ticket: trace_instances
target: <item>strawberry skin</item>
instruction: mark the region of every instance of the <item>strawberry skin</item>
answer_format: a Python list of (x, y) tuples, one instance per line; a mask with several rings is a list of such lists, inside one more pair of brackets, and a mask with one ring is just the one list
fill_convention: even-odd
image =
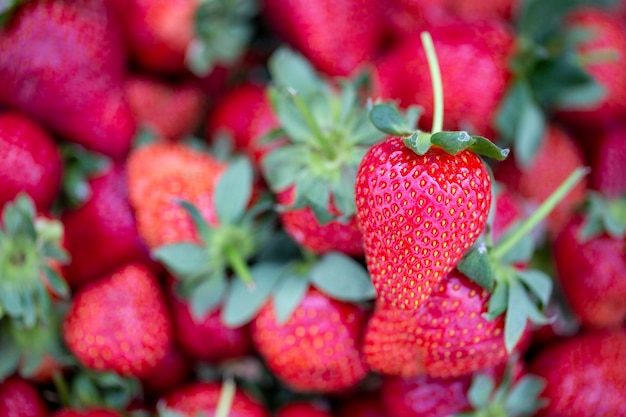
[(365, 310), (356, 305), (331, 299), (317, 290), (310, 288), (300, 304), (284, 324), (278, 324), (272, 302), (266, 302), (252, 323), (252, 336), (254, 345), (272, 372), (294, 391), (327, 393), (343, 391), (354, 386), (365, 377), (367, 370), (360, 351), (361, 338), (367, 317)]
[(2, 163), (0, 170), (0, 182), (2, 186), (0, 190), (0, 206), (14, 199), (21, 190), (30, 195), (39, 211), (48, 209), (56, 197), (60, 188), (63, 165), (60, 153), (52, 137), (33, 120), (17, 112), (0, 113), (0, 156)]
[(594, 148), (591, 152), (591, 188), (600, 192), (608, 197), (618, 197), (626, 194), (626, 176), (623, 169), (626, 165), (626, 125), (619, 123), (601, 130), (595, 129), (589, 140)]
[(0, 103), (21, 111), (70, 141), (80, 144), (92, 150), (121, 160), (127, 154), (135, 131), (135, 123), (123, 91), (123, 78), (126, 64), (124, 47), (119, 28), (105, 4), (99, 0), (62, 1), (58, 0), (43, 0), (30, 2), (20, 9), (0, 35), (0, 83), (3, 87), (0, 91)]
[(553, 259), (560, 285), (569, 305), (584, 324), (594, 327), (617, 327), (624, 323), (626, 316), (626, 258), (624, 251), (626, 247), (626, 239), (614, 238), (605, 233), (580, 243), (578, 237), (584, 219), (578, 215), (570, 221), (556, 238), (553, 245)]
[(122, 417), (122, 415), (116, 411), (111, 410), (107, 409), (94, 409), (82, 411), (66, 408), (53, 413), (50, 417)]
[(313, 403), (304, 401), (296, 401), (283, 406), (278, 409), (275, 414), (276, 417), (333, 417), (333, 415), (319, 406)]
[[(213, 416), (217, 406), (221, 389), (220, 383), (196, 382), (190, 384), (180, 387), (162, 398), (163, 403), (168, 410), (180, 413), (185, 417), (195, 417), (200, 413), (204, 413), (208, 416)], [(252, 398), (240, 389), (236, 389), (231, 408), (228, 414), (229, 417), (269, 417), (269, 414), (261, 404)]]
[(491, 184), (487, 170), (478, 156), (468, 151), (452, 156), (438, 148), (433, 148), (423, 156), (417, 155), (404, 144), (401, 138), (391, 137), (370, 149), (362, 160), (357, 175), (355, 194), (358, 220), (363, 234), (367, 266), (380, 301), (404, 309), (413, 309), (423, 305), (430, 293), (455, 266), (482, 232), (486, 222), (491, 201)]
[(96, 370), (114, 371), (122, 375), (130, 375), (140, 377), (149, 373), (167, 353), (172, 341), (172, 328), (164, 298), (155, 276), (142, 264), (127, 264), (109, 275), (83, 288), (75, 294), (63, 326), (63, 335), (68, 347), (84, 366)]
[(164, 357), (156, 366), (152, 371), (141, 379), (143, 389), (145, 393), (151, 396), (157, 396), (163, 393), (171, 391), (185, 382), (192, 376), (192, 362), (174, 343)]
[(16, 376), (13, 376), (0, 383), (0, 415), (8, 417), (48, 417), (48, 412), (47, 407), (44, 402), (35, 386), (27, 381)]
[(626, 360), (626, 333), (622, 328), (611, 332), (601, 331), (583, 333), (549, 346), (538, 353), (529, 363), (529, 371), (545, 379), (546, 387), (542, 395), (548, 402), (547, 406), (538, 413), (537, 417), (610, 417), (626, 415), (626, 376), (623, 365)]

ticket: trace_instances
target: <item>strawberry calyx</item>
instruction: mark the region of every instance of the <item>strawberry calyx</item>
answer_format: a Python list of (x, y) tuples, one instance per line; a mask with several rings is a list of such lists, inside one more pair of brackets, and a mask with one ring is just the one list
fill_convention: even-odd
[(626, 235), (626, 197), (612, 198), (608, 198), (597, 192), (589, 192), (584, 221), (579, 231), (579, 241), (584, 242), (605, 233), (616, 239), (623, 239)]
[(519, 264), (528, 261), (534, 252), (534, 243), (530, 233), (552, 210), (583, 177), (589, 173), (589, 168), (579, 168), (572, 173), (535, 211), (529, 218), (522, 222), (514, 224), (495, 245), (483, 236), (464, 256), (457, 268), (477, 284), (491, 292), (486, 317), (491, 320), (505, 313), (504, 338), (507, 352), (513, 352), (523, 335), (528, 323), (547, 324), (552, 320), (541, 311), (548, 305), (552, 295), (553, 283), (549, 275), (542, 270), (520, 267)]
[(7, 0), (0, 3), (0, 29), (7, 24), (20, 5), (25, 3), (29, 0)]
[(262, 216), (272, 208), (273, 202), (266, 196), (262, 196), (252, 207), (246, 208), (252, 196), (253, 180), (253, 168), (246, 158), (241, 157), (231, 161), (228, 168), (221, 176), (216, 186), (214, 197), (218, 226), (209, 225), (197, 208), (191, 203), (184, 201), (178, 202), (192, 218), (200, 239), (198, 243), (184, 242), (165, 245), (153, 250), (153, 256), (164, 264), (174, 277), (178, 279), (178, 289), (183, 298), (190, 298), (192, 314), (197, 317), (202, 317), (218, 305), (226, 291), (228, 273), (230, 269), (246, 286), (255, 286), (255, 281), (247, 264), (271, 233), (274, 223), (273, 216)]
[[(274, 137), (287, 137), (290, 142), (273, 150), (264, 157), (261, 164), (263, 174), (271, 189), (277, 193), (294, 186), (296, 190), (296, 200), (286, 209), (310, 207), (321, 224), (337, 219), (350, 219), (355, 213), (354, 188), (358, 166), (369, 147), (382, 139), (383, 135), (368, 122), (368, 112), (360, 97), (360, 90), (367, 81), (367, 76), (351, 79), (327, 79), (322, 77), (303, 56), (283, 46), (270, 57), (268, 65), (273, 84), (267, 90), (273, 110), (279, 120), (280, 128), (270, 133)], [(333, 204), (339, 214), (331, 209)]]
[(213, 0), (200, 2), (195, 12), (194, 21), (195, 37), (187, 48), (186, 55), (186, 63), (188, 68), (198, 76), (207, 75), (217, 64), (230, 65), (236, 62), (244, 53), (254, 33), (254, 27), (251, 20), (258, 14), (258, 1), (240, 0)]
[(2, 211), (2, 221), (0, 229), (0, 318), (7, 317), (20, 322), (25, 327), (33, 327), (38, 322), (46, 322), (50, 310), (51, 296), (68, 297), (69, 287), (52, 265), (69, 262), (69, 255), (61, 246), (63, 228), (60, 221), (37, 215), (33, 200), (27, 194), (19, 194), (14, 201), (6, 204)]
[(354, 259), (340, 252), (331, 252), (321, 255), (316, 255), (300, 249), (292, 240), (286, 241), (283, 236), (278, 236), (277, 241), (270, 245), (282, 252), (286, 246), (293, 245), (293, 250), (286, 249), (292, 255), (286, 258), (284, 253), (271, 253), (267, 251), (251, 269), (256, 285), (253, 289), (246, 286), (240, 281), (234, 281), (223, 305), (222, 320), (226, 326), (239, 327), (254, 319), (267, 300), (272, 299), (278, 324), (285, 323), (300, 303), (311, 286), (333, 299), (357, 303), (374, 299), (376, 294), (367, 270)]

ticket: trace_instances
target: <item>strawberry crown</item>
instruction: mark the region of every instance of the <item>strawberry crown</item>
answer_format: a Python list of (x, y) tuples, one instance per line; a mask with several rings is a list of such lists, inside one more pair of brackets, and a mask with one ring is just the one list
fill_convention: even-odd
[(582, 242), (592, 239), (604, 233), (616, 239), (623, 239), (626, 235), (626, 197), (616, 198), (608, 198), (597, 192), (589, 192), (588, 194), (584, 221), (579, 233), (578, 239)]
[[(262, 161), (263, 175), (274, 192), (280, 192), (294, 185), (297, 197), (290, 208), (310, 207), (321, 223), (326, 223), (336, 218), (347, 219), (353, 216), (356, 210), (354, 202), (354, 189), (358, 165), (370, 146), (383, 139), (383, 135), (368, 122), (367, 110), (360, 99), (360, 90), (367, 81), (367, 76), (349, 80), (340, 79), (328, 80), (319, 75), (305, 58), (290, 49), (280, 48), (270, 58), (268, 65), (273, 84), (268, 90), (272, 107), (280, 123), (280, 131), (271, 133), (272, 137), (286, 136), (290, 142), (270, 152)], [(339, 217), (329, 211), (330, 198), (340, 213)]]

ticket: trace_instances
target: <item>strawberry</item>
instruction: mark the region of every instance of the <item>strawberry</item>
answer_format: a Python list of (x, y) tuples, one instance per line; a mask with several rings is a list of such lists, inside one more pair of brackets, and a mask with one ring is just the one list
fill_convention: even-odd
[(36, 386), (18, 377), (14, 376), (0, 382), (0, 415), (8, 417), (48, 417), (48, 412), (47, 407)]
[(63, 325), (63, 336), (70, 350), (84, 366), (96, 370), (108, 370), (124, 375), (143, 376), (150, 372), (167, 353), (172, 341), (172, 332), (170, 320), (164, 298), (155, 276), (142, 264), (126, 264), (99, 280), (84, 287), (75, 294)]
[(0, 181), (3, 185), (0, 195), (0, 207), (15, 198), (19, 192), (24, 192), (30, 195), (38, 210), (47, 210), (51, 205), (60, 189), (63, 166), (61, 155), (52, 137), (34, 121), (18, 112), (8, 112), (0, 114), (0, 154), (3, 162), (0, 171)]
[(626, 415), (626, 375), (623, 370), (626, 348), (626, 333), (622, 328), (611, 332), (605, 331), (591, 331), (568, 338), (558, 343), (551, 345), (537, 353), (529, 362), (529, 371), (545, 379), (546, 387), (542, 395), (547, 401), (547, 406), (538, 413), (537, 417), (554, 417), (558, 416), (577, 417), (602, 417)]
[(204, 107), (204, 95), (198, 85), (191, 81), (172, 83), (144, 74), (132, 74), (125, 80), (125, 92), (131, 109), (137, 121), (138, 125), (148, 129), (159, 137), (169, 141), (175, 141), (186, 137), (194, 133), (199, 124)]
[[(196, 417), (199, 413), (203, 413), (208, 416), (213, 416), (216, 410), (222, 387), (220, 384), (213, 382), (194, 382), (178, 388), (163, 397), (159, 402), (159, 406), (163, 409), (184, 417)], [(254, 399), (238, 387), (235, 391), (230, 409), (228, 413), (228, 417), (269, 417), (269, 414), (261, 403)]]
[(61, 217), (65, 230), (66, 246), (73, 260), (63, 269), (71, 288), (77, 288), (95, 280), (126, 263), (133, 262), (145, 262), (149, 260), (148, 253), (138, 234), (134, 214), (129, 204), (124, 166), (113, 164), (104, 170), (92, 175), (85, 184), (89, 191), (89, 197), (78, 207), (65, 210)]
[(388, 417), (389, 415), (381, 400), (380, 389), (372, 392), (367, 391), (363, 391), (349, 397), (340, 399), (336, 409), (336, 413), (337, 417)]
[(367, 319), (366, 312), (362, 307), (330, 298), (316, 289), (309, 288), (300, 303), (284, 323), (279, 323), (273, 301), (267, 301), (252, 322), (252, 338), (255, 347), (273, 373), (291, 389), (296, 391), (328, 393), (342, 391), (353, 387), (365, 377), (367, 369), (360, 351), (361, 336)]
[(331, 413), (320, 405), (311, 402), (303, 401), (295, 401), (279, 407), (275, 414), (276, 417), (332, 417)]
[(500, 19), (510, 21), (516, 16), (521, 5), (522, 1), (518, 0), (491, 0), (480, 2), (469, 2), (461, 0), (447, 0), (447, 7), (453, 15), (465, 20), (492, 18)]
[(182, 352), (180, 348), (173, 344), (168, 351), (163, 359), (159, 361), (155, 368), (141, 379), (142, 386), (144, 394), (151, 397), (159, 396), (176, 388), (189, 380), (192, 374), (192, 364), (190, 359)]
[(369, 0), (352, 0), (336, 3), (326, 0), (318, 0), (306, 3), (295, 0), (263, 0), (262, 5), (262, 14), (272, 31), (305, 56), (320, 71), (332, 76), (348, 76), (361, 66), (367, 63), (375, 56), (382, 40), (383, 28), (377, 2)]
[[(124, 158), (128, 151), (135, 131), (135, 122), (124, 96), (123, 79), (126, 64), (124, 47), (117, 23), (102, 0), (82, 0), (70, 2), (57, 0), (31, 1), (19, 9), (5, 28), (0, 31), (0, 84), (4, 86), (0, 92), (0, 102), (29, 116), (67, 140), (80, 144), (90, 149), (118, 159)], [(32, 59), (33, 51), (37, 51), (37, 60)]]
[(626, 272), (626, 258), (623, 253), (626, 246), (626, 225), (622, 215), (626, 199), (608, 201), (595, 193), (592, 197), (590, 209), (587, 213), (572, 218), (555, 239), (553, 246), (553, 259), (560, 286), (568, 304), (584, 325), (595, 327), (618, 327), (626, 321), (626, 306), (623, 301), (626, 294), (626, 280), (623, 276)]
[(594, 149), (590, 153), (590, 164), (592, 169), (590, 181), (590, 187), (608, 197), (618, 197), (626, 194), (626, 176), (623, 172), (623, 167), (626, 166), (626, 126), (620, 123), (603, 129), (594, 129), (593, 136), (586, 138)]
[(53, 413), (50, 417), (122, 417), (122, 415), (115, 410), (99, 408), (95, 409), (83, 410), (78, 410), (70, 408), (64, 408)]

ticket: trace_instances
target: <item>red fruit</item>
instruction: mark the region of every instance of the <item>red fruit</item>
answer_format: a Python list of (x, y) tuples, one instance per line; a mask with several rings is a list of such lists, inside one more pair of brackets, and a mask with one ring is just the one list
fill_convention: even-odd
[[(529, 165), (525, 167), (520, 167), (512, 156), (495, 167), (495, 178), (522, 197), (538, 205), (546, 199), (575, 169), (585, 165), (584, 157), (581, 149), (569, 134), (557, 126), (551, 125), (547, 130), (539, 148)], [(574, 211), (585, 199), (587, 186), (584, 178), (561, 200), (547, 218), (547, 229), (553, 237), (561, 229), (572, 215)]]
[(305, 2), (298, 0), (263, 0), (262, 5), (262, 13), (272, 30), (306, 57), (320, 71), (332, 76), (348, 76), (361, 66), (369, 62), (375, 55), (382, 40), (382, 21), (377, 2), (370, 0), (350, 0), (339, 2), (328, 0), (320, 0)]
[(166, 355), (172, 340), (172, 330), (165, 301), (155, 277), (148, 268), (140, 264), (127, 264), (109, 275), (83, 288), (75, 294), (63, 326), (63, 336), (70, 350), (85, 367), (101, 371), (114, 371), (121, 375), (144, 376), (150, 373)]
[(296, 401), (283, 406), (278, 409), (275, 414), (276, 417), (333, 417), (333, 415), (327, 410), (315, 404), (310, 402), (300, 401)]
[(0, 383), (0, 415), (4, 417), (44, 417), (48, 416), (48, 412), (47, 407), (35, 385), (32, 384), (16, 376), (12, 376)]
[(280, 127), (280, 123), (276, 116), (268, 99), (266, 97), (255, 109), (249, 123), (249, 143), (246, 150), (248, 155), (256, 166), (260, 166), (263, 157), (275, 149), (288, 142), (287, 138), (277, 139), (268, 143), (264, 143), (260, 140), (273, 130)]
[(373, 393), (365, 391), (348, 398), (340, 400), (336, 413), (337, 417), (388, 417), (387, 409), (383, 404), (380, 397), (380, 393), (377, 391)]
[(584, 220), (580, 215), (570, 221), (556, 238), (553, 245), (553, 257), (559, 283), (568, 304), (584, 324), (596, 327), (618, 327), (626, 321), (626, 251), (626, 239), (613, 237), (603, 234), (584, 241), (578, 237)]
[(362, 335), (366, 321), (366, 311), (357, 305), (332, 299), (314, 289), (310, 288), (300, 304), (285, 323), (278, 324), (272, 301), (264, 305), (252, 323), (252, 336), (254, 345), (272, 372), (291, 389), (296, 391), (329, 393), (342, 391), (354, 386), (364, 378), (367, 372), (360, 349)]
[(123, 416), (116, 411), (106, 409), (94, 409), (83, 411), (79, 411), (74, 409), (66, 408), (53, 413), (50, 417), (121, 417)]
[(127, 78), (125, 88), (130, 107), (139, 125), (148, 128), (159, 137), (172, 142), (186, 137), (194, 133), (200, 122), (204, 106), (204, 95), (201, 89), (191, 81), (185, 81), (177, 83), (169, 83), (153, 77), (135, 74)]
[(192, 374), (192, 364), (188, 357), (184, 355), (176, 345), (172, 345), (162, 360), (145, 376), (141, 380), (144, 392), (153, 395), (158, 395), (167, 392), (178, 387), (190, 378)]
[[(622, 70), (626, 53), (626, 34), (623, 23), (618, 14), (613, 11), (590, 7), (579, 7), (569, 14), (566, 21), (566, 28), (591, 34), (581, 42), (577, 48), (586, 71), (603, 87), (606, 95), (594, 105), (574, 110), (570, 109), (557, 111), (557, 117), (572, 124), (591, 127), (621, 120), (626, 113), (626, 74)], [(609, 51), (615, 56), (594, 59), (593, 54), (605, 53)]]
[(590, 162), (592, 170), (591, 172), (590, 187), (608, 197), (617, 197), (626, 195), (626, 173), (624, 169), (626, 166), (626, 125), (618, 124), (601, 130), (599, 129), (594, 129), (593, 138), (593, 149)]
[(445, 7), (446, 0), (388, 0), (381, 5), (386, 24), (393, 40), (400, 41), (409, 36), (416, 33), (428, 22), (436, 22), (449, 17), (448, 11)]
[[(177, 389), (163, 398), (163, 403), (168, 410), (180, 413), (185, 417), (195, 417), (200, 413), (205, 413), (206, 416), (213, 416), (216, 410), (220, 393), (222, 386), (218, 383), (210, 383), (196, 382)], [(228, 414), (229, 417), (269, 417), (269, 414), (262, 405), (240, 389), (237, 388), (231, 408)]]
[(611, 332), (603, 331), (583, 333), (547, 347), (530, 360), (529, 371), (546, 380), (546, 387), (542, 394), (549, 404), (536, 415), (541, 417), (609, 417), (626, 415), (626, 376), (623, 365), (626, 360), (626, 332), (622, 329)]
[(108, 9), (101, 0), (80, 0), (76, 1), (42, 0), (30, 2), (19, 9), (4, 30), (0, 31), (0, 96), (0, 102), (26, 114), (70, 141), (75, 142), (97, 152), (121, 159), (127, 154), (135, 131), (135, 123), (123, 93), (123, 78), (126, 64), (123, 42), (116, 23)]
[(512, 20), (517, 13), (522, 2), (519, 0), (485, 0), (480, 2), (476, 2), (460, 0), (447, 0), (447, 6), (451, 13), (464, 20), (492, 18), (506, 20)]
[[(513, 46), (513, 36), (509, 28), (496, 21), (488, 21), (477, 23), (459, 20), (453, 20), (448, 22), (424, 26), (420, 28), (431, 33), (441, 70), (445, 108), (444, 130), (466, 130), (472, 133), (492, 138), (495, 134), (492, 125), (500, 102), (505, 93), (510, 75), (507, 65), (507, 61)], [(396, 45), (391, 47), (388, 52), (376, 61), (374, 78), (378, 95), (384, 99), (396, 100), (402, 107), (418, 104), (424, 111), (418, 123), (422, 129), (429, 130), (432, 124), (433, 112), (433, 92), (427, 61), (419, 32), (415, 33)]]
[(64, 269), (70, 287), (77, 288), (101, 277), (126, 263), (135, 262), (145, 262), (149, 259), (147, 249), (139, 237), (134, 214), (129, 204), (124, 167), (113, 164), (108, 170), (88, 180), (91, 192), (90, 196), (80, 207), (64, 212), (61, 218), (65, 229), (65, 238), (66, 246), (71, 256), (71, 261)]
[(0, 113), (0, 158), (2, 162), (0, 170), (0, 182), (2, 186), (0, 190), (0, 207), (12, 200), (22, 191), (30, 195), (38, 210), (45, 210), (49, 208), (59, 192), (63, 168), (63, 164), (60, 153), (52, 137), (44, 130), (28, 117), (16, 112)]
[(455, 266), (482, 232), (487, 219), (491, 201), (491, 183), (485, 166), (477, 155), (465, 150), (453, 157), (436, 146), (421, 157), (406, 146), (400, 137), (391, 137), (385, 141), (373, 146), (362, 159), (357, 176), (355, 195), (358, 219), (363, 235), (367, 265), (380, 302), (404, 309), (414, 309), (424, 304), (430, 293)]

